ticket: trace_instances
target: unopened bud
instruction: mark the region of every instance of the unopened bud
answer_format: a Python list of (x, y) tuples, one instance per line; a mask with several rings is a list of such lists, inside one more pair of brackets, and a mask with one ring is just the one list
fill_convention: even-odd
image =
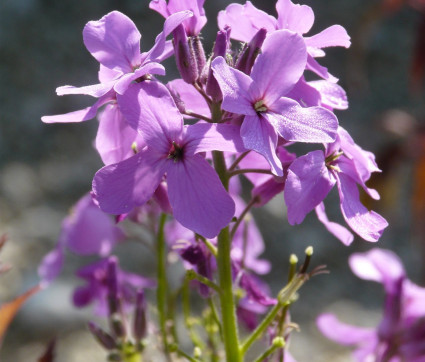
[[(214, 46), (211, 61), (215, 59), (215, 58), (219, 56), (226, 57), (228, 46), (229, 36), (230, 30), (224, 30), (218, 32)], [(207, 83), (206, 86), (206, 93), (211, 97), (214, 102), (218, 102), (222, 100), (222, 94), (218, 83), (214, 77), (211, 67), (209, 70)]]
[(198, 76), (198, 71), (194, 52), (189, 41), (183, 26), (179, 25), (173, 32), (173, 41), (176, 61), (177, 67), (183, 80), (189, 84), (193, 84), (197, 80)]
[(93, 322), (88, 322), (88, 327), (90, 331), (96, 339), (105, 349), (109, 350), (116, 349), (117, 347), (114, 338), (104, 331), (98, 326)]
[(140, 342), (146, 335), (146, 312), (145, 307), (144, 294), (142, 290), (137, 291), (137, 296), (135, 312), (133, 332), (135, 338), (137, 342)]
[(122, 339), (126, 338), (126, 329), (121, 316), (117, 313), (110, 315), (109, 319), (110, 321), (110, 326), (111, 330), (115, 336), (116, 337)]
[(246, 74), (250, 75), (252, 68), (257, 57), (261, 51), (261, 47), (266, 37), (267, 31), (265, 28), (261, 28), (254, 36), (251, 40), (241, 51), (236, 62), (235, 68), (245, 73)]
[(118, 284), (117, 277), (118, 259), (115, 257), (110, 257), (108, 261), (107, 268), (107, 272), (106, 281), (108, 289), (108, 298), (109, 314), (112, 315), (119, 311)]
[(275, 337), (272, 342), (272, 345), (277, 348), (284, 348), (285, 346), (285, 341), (283, 337), (279, 336), (280, 337)]
[(195, 347), (193, 352), (194, 358), (200, 358), (202, 355), (202, 351), (199, 347)]
[(197, 36), (191, 36), (189, 39), (190, 45), (193, 50), (194, 57), (196, 62), (199, 77), (200, 76), (201, 76), (206, 63), (206, 59), (204, 49), (200, 38), (197, 34)]

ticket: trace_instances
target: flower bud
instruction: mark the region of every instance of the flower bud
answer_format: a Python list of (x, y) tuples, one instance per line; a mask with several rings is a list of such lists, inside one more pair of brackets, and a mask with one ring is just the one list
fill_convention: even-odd
[[(226, 52), (227, 52), (230, 33), (230, 28), (218, 32), (214, 46), (211, 61), (219, 56), (226, 57)], [(222, 100), (222, 94), (219, 86), (216, 80), (213, 75), (212, 70), (210, 66), (206, 87), (206, 93), (211, 97), (214, 102), (218, 102)]]
[(136, 302), (135, 315), (134, 319), (133, 334), (135, 338), (138, 344), (146, 335), (147, 326), (146, 325), (146, 315), (144, 295), (143, 291), (139, 290), (137, 293), (137, 298)]
[[(197, 66), (198, 74), (200, 78), (203, 74), (203, 71), (206, 64), (206, 59), (204, 49), (200, 38), (197, 34), (197, 36), (191, 36), (189, 39), (190, 46), (193, 51), (193, 52)], [(206, 80), (205, 78), (204, 83)]]
[(267, 31), (265, 28), (261, 28), (254, 36), (248, 44), (244, 46), (240, 53), (236, 62), (236, 66), (235, 68), (243, 72), (248, 75), (250, 75), (253, 66), (257, 56), (261, 53), (261, 47), (266, 37)]
[(98, 326), (93, 322), (88, 322), (88, 327), (90, 331), (96, 339), (105, 349), (109, 350), (116, 349), (117, 347), (114, 338), (104, 331)]
[(193, 84), (197, 80), (198, 76), (198, 70), (195, 55), (192, 47), (189, 41), (183, 26), (179, 25), (173, 32), (173, 41), (176, 61), (177, 67), (183, 80), (189, 84)]

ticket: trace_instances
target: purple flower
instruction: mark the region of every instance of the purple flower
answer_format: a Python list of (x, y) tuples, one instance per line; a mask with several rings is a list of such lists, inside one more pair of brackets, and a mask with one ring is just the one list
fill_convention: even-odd
[(373, 249), (369, 252), (353, 254), (350, 258), (350, 266), (354, 273), (361, 278), (382, 283), (386, 292), (383, 319), (376, 329), (357, 327), (341, 323), (333, 314), (322, 314), (317, 321), (318, 327), (325, 336), (340, 344), (357, 347), (354, 354), (356, 360), (360, 362), (373, 361), (403, 361), (420, 362), (425, 360), (425, 347), (424, 343), (425, 333), (425, 289), (418, 286), (409, 281), (406, 277), (404, 269), (398, 257), (389, 250)]
[(66, 248), (79, 255), (90, 255), (95, 254), (105, 256), (109, 254), (117, 243), (124, 238), (124, 234), (122, 230), (116, 226), (112, 218), (103, 212), (94, 203), (90, 194), (87, 194), (74, 206), (70, 214), (63, 221), (60, 236), (57, 246), (49, 253), (44, 257), (39, 267), (39, 274), (42, 280), (46, 283), (50, 283), (58, 276), (62, 269), (64, 261), (64, 252)]
[(156, 284), (153, 280), (134, 274), (123, 271), (116, 265), (116, 277), (112, 282), (108, 273), (109, 263), (119, 264), (117, 258), (113, 256), (88, 265), (82, 268), (77, 271), (77, 276), (85, 280), (87, 284), (76, 288), (73, 295), (73, 301), (75, 306), (81, 308), (95, 302), (96, 306), (95, 313), (104, 317), (109, 313), (108, 302), (108, 295), (112, 287), (123, 304), (124, 311), (135, 305), (137, 292), (138, 290), (146, 288), (153, 288)]
[[(388, 224), (385, 219), (373, 211), (368, 210), (360, 203), (357, 183), (374, 199), (378, 199), (379, 195), (376, 191), (367, 187), (365, 183), (373, 172), (379, 171), (375, 162), (373, 154), (363, 150), (357, 146), (347, 132), (341, 126), (338, 131), (338, 138), (336, 142), (325, 146), (325, 151), (313, 151), (296, 159), (289, 168), (286, 181), (284, 197), (288, 210), (288, 221), (292, 225), (301, 223), (308, 212), (318, 207), (319, 218), (329, 225), (321, 203), (336, 183), (340, 198), (341, 210), (345, 220), (351, 229), (367, 241), (377, 241)], [(335, 227), (332, 232), (342, 241), (349, 244), (352, 240), (342, 228), (340, 235)]]
[(183, 21), (193, 15), (190, 11), (186, 11), (174, 14), (165, 21), (163, 31), (157, 36), (155, 44), (148, 52), (140, 53), (140, 43), (141, 35), (132, 21), (125, 15), (117, 11), (113, 11), (98, 20), (87, 23), (83, 31), (83, 38), (87, 49), (100, 64), (99, 77), (100, 83), (83, 87), (63, 86), (56, 89), (58, 95), (75, 94), (86, 94), (100, 99), (95, 104), (82, 110), (60, 115), (42, 117), (42, 121), (47, 123), (64, 122), (79, 122), (88, 120), (94, 117), (97, 111), (102, 105), (115, 99), (115, 92), (123, 95), (131, 82), (147, 74), (165, 74), (165, 68), (158, 63), (172, 54), (171, 43), (166, 43), (166, 37)]
[(203, 6), (205, 0), (169, 0), (168, 3), (164, 0), (152, 0), (149, 5), (150, 8), (156, 11), (166, 18), (173, 14), (181, 11), (188, 10), (192, 11), (193, 15), (191, 18), (187, 19), (182, 23), (188, 36), (195, 36), (199, 34), (201, 30), (204, 26), (206, 24), (207, 20)]
[(281, 30), (273, 33), (266, 38), (261, 52), (254, 65), (250, 76), (228, 66), (223, 57), (217, 57), (212, 63), (214, 75), (220, 86), (223, 96), (222, 109), (233, 113), (245, 115), (241, 128), (241, 134), (245, 147), (261, 154), (268, 160), (273, 173), (279, 176), (283, 175), (282, 166), (276, 154), (278, 135), (289, 141), (314, 142), (331, 142), (335, 139), (338, 122), (334, 115), (326, 109), (319, 107), (302, 108), (297, 102), (289, 98), (285, 97), (298, 81), (304, 72), (307, 56), (304, 41), (298, 34), (285, 30)]
[(228, 125), (197, 124), (183, 127), (183, 120), (166, 87), (157, 82), (146, 81), (130, 87), (125, 95), (118, 98), (121, 109), (129, 123), (141, 133), (147, 146), (137, 154), (122, 162), (104, 167), (96, 173), (93, 182), (94, 193), (102, 210), (114, 214), (126, 213), (136, 206), (141, 206), (150, 199), (166, 173), (169, 199), (175, 217), (182, 225), (208, 238), (215, 237), (222, 228), (226, 226), (234, 215), (234, 203), (223, 187), (218, 176), (209, 164), (199, 153), (214, 150), (237, 152), (244, 150), (239, 136), (237, 127)]
[[(314, 14), (312, 9), (308, 6), (295, 4), (288, 0), (278, 0), (276, 4), (276, 8), (278, 15), (277, 19), (260, 10), (253, 6), (251, 2), (247, 1), (244, 5), (238, 4), (230, 4), (225, 10), (220, 12), (218, 16), (218, 23), (221, 30), (228, 26), (232, 27), (231, 37), (237, 40), (245, 42), (249, 42), (251, 39), (260, 28), (264, 28), (270, 33), (280, 29), (286, 29), (302, 35), (309, 32), (314, 22)], [(320, 65), (314, 58), (326, 55), (322, 49), (331, 46), (342, 46), (348, 48), (350, 45), (350, 38), (344, 28), (339, 25), (334, 25), (311, 37), (303, 37), (307, 47), (308, 56), (306, 68), (314, 72), (324, 78), (335, 82), (338, 80), (328, 73), (326, 68)]]

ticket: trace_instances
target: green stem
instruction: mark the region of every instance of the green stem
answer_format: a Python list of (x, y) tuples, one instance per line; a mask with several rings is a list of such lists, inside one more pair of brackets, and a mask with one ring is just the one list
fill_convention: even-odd
[(263, 361), (267, 358), (271, 356), (274, 352), (285, 347), (285, 343), (283, 338), (278, 338), (274, 340), (271, 346), (254, 361), (255, 362), (261, 362)]
[(164, 234), (164, 227), (167, 215), (163, 213), (160, 217), (158, 228), (157, 239), (157, 276), (158, 280), (157, 295), (157, 305), (159, 317), (159, 321), (161, 334), (163, 341), (163, 345), (166, 356), (168, 360), (170, 360), (169, 349), (167, 337), (167, 332), (166, 328), (167, 316), (166, 306), (167, 302), (167, 288), (168, 290), (166, 271), (166, 248)]
[(218, 293), (220, 293), (221, 292), (219, 286), (207, 278), (194, 271), (193, 269), (190, 269), (186, 271), (186, 277), (190, 280), (196, 279), (196, 280), (205, 285), (211, 288), (217, 292)]
[(304, 274), (297, 274), (278, 294), (278, 303), (274, 306), (263, 320), (251, 334), (246, 339), (242, 344), (240, 348), (242, 355), (244, 355), (250, 347), (263, 333), (267, 328), (273, 321), (281, 308), (285, 306), (292, 301), (295, 294), (308, 279), (308, 275)]
[(241, 347), (241, 351), (242, 355), (246, 355), (245, 354), (252, 344), (259, 338), (260, 338), (263, 333), (272, 322), (275, 318), (282, 306), (280, 303), (277, 303), (269, 312), (266, 317), (262, 320), (261, 324), (257, 326), (257, 327), (246, 340), (242, 343)]
[(259, 202), (259, 198), (257, 196), (253, 198), (245, 208), (237, 220), (231, 231), (230, 236), (231, 240), (232, 240), (239, 226), (244, 219), (247, 214), (254, 205)]
[[(219, 294), (222, 319), (222, 327), (227, 361), (238, 362), (242, 362), (242, 356), (239, 350), (239, 341), (236, 314), (236, 307), (233, 293), (232, 274), (230, 251), (231, 251), (231, 240), (228, 226), (222, 229), (218, 237), (218, 244), (217, 266), (219, 277), (219, 284), (221, 291)], [(226, 190), (228, 189), (229, 180), (227, 175), (227, 171), (223, 153), (214, 151), (213, 156), (215, 170), (219, 176), (222, 183)]]

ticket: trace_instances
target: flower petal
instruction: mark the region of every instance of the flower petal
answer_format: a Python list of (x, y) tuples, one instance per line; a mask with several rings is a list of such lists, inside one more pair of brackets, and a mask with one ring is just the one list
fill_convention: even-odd
[(219, 12), (218, 17), (218, 24), (220, 29), (224, 30), (226, 26), (230, 26), (231, 30), (231, 38), (244, 42), (249, 42), (259, 29), (264, 28), (270, 32), (277, 29), (277, 22), (275, 18), (260, 10), (253, 6), (251, 2), (247, 1), (245, 5), (237, 4), (231, 4), (227, 6), (225, 10)]
[(118, 103), (121, 111), (131, 126), (139, 131), (148, 146), (166, 154), (169, 150), (171, 141), (177, 141), (182, 131), (183, 123), (183, 119), (174, 102), (167, 88), (161, 83), (154, 81), (144, 81), (144, 82), (131, 85), (124, 95), (117, 95)]
[(313, 11), (309, 6), (305, 5), (294, 4), (289, 0), (278, 0), (276, 4), (276, 8), (278, 15), (278, 23), (280, 29), (286, 29), (302, 34), (306, 33), (310, 30), (313, 25), (314, 21), (314, 15)]
[(347, 48), (349, 48), (351, 44), (349, 35), (348, 35), (346, 30), (340, 25), (334, 25), (325, 29), (321, 32), (311, 37), (304, 37), (307, 47), (309, 47), (321, 49), (327, 47), (341, 46)]
[(322, 107), (315, 107), (303, 108), (296, 102), (288, 98), (283, 97), (276, 101), (268, 112), (264, 113), (264, 116), (274, 128), (278, 134), (288, 141), (327, 143), (334, 141), (337, 135), (338, 121), (335, 115), (328, 110)]
[(185, 154), (190, 155), (201, 152), (213, 151), (215, 150), (233, 152), (233, 153), (246, 151), (240, 133), (240, 127), (235, 125), (225, 124), (198, 123), (193, 125), (185, 126), (185, 131), (184, 142), (186, 142), (185, 150)]
[(254, 99), (252, 99), (249, 91), (253, 81), (249, 76), (240, 71), (230, 67), (226, 63), (223, 57), (216, 57), (211, 65), (211, 68), (223, 94), (223, 100), (222, 107), (223, 109), (233, 113), (248, 115), (255, 115), (256, 113), (253, 107), (253, 103)]
[(353, 234), (349, 230), (343, 226), (335, 222), (329, 221), (329, 220), (326, 214), (325, 209), (323, 202), (315, 207), (316, 214), (320, 222), (325, 226), (328, 231), (332, 234), (344, 244), (348, 246), (353, 242), (354, 238)]
[(271, 106), (275, 101), (289, 92), (300, 79), (306, 67), (307, 53), (304, 40), (301, 36), (296, 33), (286, 30), (280, 30), (274, 32), (267, 37), (262, 46), (262, 50), (255, 63), (252, 70), (251, 76), (258, 88), (267, 106)]
[(171, 15), (165, 20), (163, 30), (156, 38), (154, 46), (146, 53), (143, 54), (143, 62), (152, 61), (159, 61), (159, 58), (164, 58), (164, 53), (167, 49), (166, 41), (166, 37), (178, 26), (185, 20), (193, 16), (192, 12), (188, 10), (175, 13)]
[(320, 93), (321, 99), (321, 103), (334, 109), (344, 110), (348, 108), (348, 102), (346, 93), (342, 87), (335, 83), (323, 80), (313, 81), (307, 83), (316, 89)]
[(93, 191), (100, 208), (105, 212), (118, 215), (126, 213), (130, 211), (136, 206), (141, 206), (151, 198), (167, 169), (166, 160), (162, 155), (151, 149), (144, 149), (136, 155), (116, 164), (105, 166), (96, 173), (93, 180)]
[(318, 150), (309, 153), (296, 159), (289, 168), (285, 184), (284, 197), (287, 208), (288, 221), (291, 225), (300, 224), (308, 213), (321, 203), (335, 184), (335, 178), (329, 171), (325, 164), (324, 152)]
[(103, 65), (111, 69), (118, 70), (124, 73), (131, 72), (133, 66), (136, 66), (140, 56), (140, 43), (141, 35), (132, 20), (125, 15), (117, 11), (113, 11), (103, 17), (97, 21), (91, 21), (84, 27), (83, 34), (84, 44), (96, 60)]
[(55, 90), (58, 96), (74, 94), (80, 94), (89, 95), (98, 98), (104, 95), (111, 90), (113, 86), (115, 81), (111, 81), (92, 85), (80, 87), (68, 86), (68, 85), (59, 87)]
[(112, 101), (114, 98), (113, 92), (111, 91), (98, 99), (92, 106), (84, 109), (64, 114), (49, 116), (44, 116), (40, 119), (45, 123), (73, 123), (86, 121), (91, 119), (95, 117), (99, 108), (108, 102)]
[(283, 176), (282, 164), (276, 154), (277, 140), (277, 135), (274, 129), (265, 118), (256, 115), (254, 116), (245, 116), (241, 129), (241, 136), (244, 142), (244, 146), (248, 149), (254, 150), (264, 156), (270, 164), (272, 172), (278, 176)]
[(340, 344), (350, 346), (364, 343), (371, 339), (374, 340), (376, 339), (376, 333), (374, 329), (358, 327), (346, 324), (339, 321), (334, 315), (330, 314), (322, 314), (317, 318), (316, 323), (320, 331), (328, 338)]
[(195, 89), (192, 85), (185, 82), (181, 79), (176, 79), (167, 83), (167, 87), (170, 87), (171, 91), (177, 93), (184, 104), (185, 109), (210, 118), (211, 113), (210, 109), (207, 103), (203, 97)]
[(114, 89), (118, 94), (123, 95), (126, 91), (131, 83), (135, 80), (147, 74), (154, 74), (165, 75), (165, 69), (160, 63), (152, 62), (147, 64), (143, 65), (139, 68), (138, 68), (132, 73), (126, 74), (119, 79), (114, 85)]
[(387, 292), (391, 292), (395, 283), (405, 276), (405, 271), (400, 259), (396, 254), (389, 250), (375, 248), (365, 253), (354, 253), (349, 258), (349, 264), (351, 269), (356, 276), (362, 279), (375, 281), (383, 284)]
[(356, 184), (354, 180), (348, 176), (338, 172), (337, 177), (338, 190), (341, 202), (341, 210), (346, 221), (354, 231), (364, 239), (368, 241), (375, 242), (379, 239), (383, 232), (383, 231), (388, 225), (387, 221), (381, 216), (375, 212), (367, 210), (361, 203), (359, 199), (359, 192)]
[(95, 146), (101, 157), (105, 165), (116, 163), (135, 155), (132, 146), (133, 142), (136, 142), (140, 150), (142, 142), (136, 130), (130, 127), (116, 104), (109, 104), (99, 116), (99, 126), (95, 142)]
[(224, 188), (217, 174), (204, 158), (199, 155), (185, 158), (184, 161), (173, 163), (169, 168), (167, 176), (169, 198), (175, 219), (187, 228), (207, 238), (212, 238), (218, 235), (221, 229), (228, 225), (235, 213), (235, 205), (232, 199)]

